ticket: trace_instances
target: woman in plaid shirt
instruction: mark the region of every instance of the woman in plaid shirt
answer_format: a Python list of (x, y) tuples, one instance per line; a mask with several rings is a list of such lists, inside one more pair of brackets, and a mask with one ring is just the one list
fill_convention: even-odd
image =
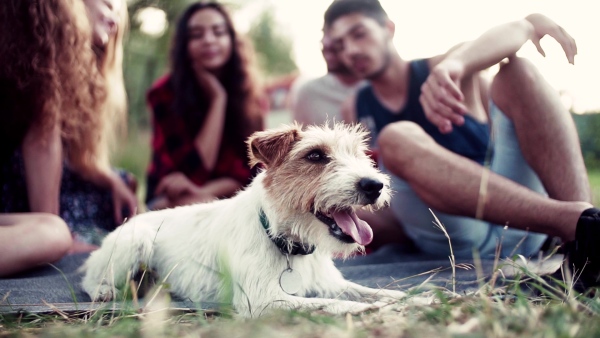
[(230, 196), (251, 181), (252, 173), (247, 160), (245, 140), (252, 132), (263, 129), (263, 117), (268, 107), (261, 98), (253, 72), (253, 60), (250, 45), (238, 36), (228, 14), (222, 6), (216, 3), (196, 3), (187, 8), (179, 20), (173, 44), (170, 73), (157, 80), (147, 94), (147, 100), (152, 113), (153, 132), (152, 145), (152, 158), (148, 169), (146, 202), (150, 210), (208, 201)]

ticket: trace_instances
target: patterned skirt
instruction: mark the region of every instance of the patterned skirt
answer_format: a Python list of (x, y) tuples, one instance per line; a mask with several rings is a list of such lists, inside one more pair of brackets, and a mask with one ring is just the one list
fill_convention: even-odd
[[(78, 174), (71, 170), (67, 166), (63, 166), (60, 194), (60, 216), (68, 225), (75, 239), (86, 243), (99, 245), (106, 234), (119, 225), (114, 222), (113, 204), (111, 191), (97, 186), (81, 178)], [(0, 213), (15, 213), (30, 212), (29, 208), (23, 159), (21, 154), (18, 150), (7, 163), (0, 166)], [(119, 174), (127, 184), (128, 176), (126, 172), (118, 170)]]

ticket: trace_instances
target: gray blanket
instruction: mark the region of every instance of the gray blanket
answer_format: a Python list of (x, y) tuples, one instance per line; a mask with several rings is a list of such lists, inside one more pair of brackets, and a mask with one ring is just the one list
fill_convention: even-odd
[[(87, 257), (87, 253), (67, 256), (53, 266), (45, 266), (10, 278), (0, 279), (0, 313), (31, 312), (48, 312), (57, 310), (70, 311), (94, 309), (106, 305), (93, 303), (80, 287), (81, 273), (77, 271)], [(347, 279), (369, 287), (382, 288), (391, 288), (404, 290), (419, 286), (424, 283), (452, 290), (452, 271), (450, 261), (414, 253), (406, 252), (401, 248), (389, 246), (369, 255), (356, 257), (343, 261), (336, 261), (336, 265)], [(467, 266), (457, 268), (455, 286), (457, 292), (462, 293), (477, 289), (483, 281), (491, 275), (494, 264), (491, 260), (481, 262), (482, 272), (478, 279), (478, 274), (469, 261), (456, 261)], [(201, 309), (216, 309), (218, 304), (207, 303), (197, 304), (184, 300), (174, 299), (173, 306), (178, 308)]]

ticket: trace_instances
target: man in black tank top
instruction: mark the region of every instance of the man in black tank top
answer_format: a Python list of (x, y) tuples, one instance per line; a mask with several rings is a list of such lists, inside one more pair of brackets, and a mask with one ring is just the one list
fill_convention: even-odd
[[(423, 60), (409, 61), (402, 59), (393, 45), (394, 26), (377, 0), (336, 0), (325, 13), (325, 27), (340, 57), (355, 74), (368, 80), (369, 84), (347, 102), (343, 115), (347, 122), (362, 121), (370, 128), (379, 152), (379, 164), (392, 178), (396, 192), (391, 207), (406, 232), (422, 251), (447, 257), (449, 252), (445, 235), (430, 224), (434, 219), (429, 209), (441, 220), (450, 235), (455, 255), (470, 256), (474, 248), (484, 257), (495, 253), (496, 241), (503, 237), (502, 256), (514, 251), (531, 256), (538, 252), (549, 234), (564, 240), (568, 258), (579, 271), (587, 259), (592, 262), (586, 266), (582, 279), (584, 286), (600, 285), (597, 278), (600, 273), (600, 246), (594, 245), (592, 239), (600, 237), (600, 210), (593, 207), (587, 174), (573, 121), (555, 92), (530, 62), (515, 56), (524, 43), (531, 40), (541, 52), (540, 39), (547, 34), (560, 43), (570, 63), (574, 63), (575, 41), (559, 25), (541, 14), (532, 14), (522, 19), (492, 28), (473, 41), (459, 45), (444, 54)], [(499, 72), (489, 84), (479, 72), (495, 64), (501, 64)]]

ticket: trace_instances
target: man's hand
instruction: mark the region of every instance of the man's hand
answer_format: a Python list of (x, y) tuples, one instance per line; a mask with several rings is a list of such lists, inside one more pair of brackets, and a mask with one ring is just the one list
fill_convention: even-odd
[(441, 62), (432, 69), (430, 74), (421, 88), (420, 102), (424, 110), (426, 118), (433, 124), (437, 126), (442, 134), (451, 133), (453, 124), (459, 126), (464, 123), (464, 119), (463, 115), (467, 113), (467, 109), (463, 102), (464, 96), (460, 89), (460, 82), (464, 72), (462, 65), (458, 61), (447, 59)]
[(574, 38), (567, 33), (562, 27), (547, 17), (538, 13), (537, 13), (526, 16), (525, 20), (529, 21), (532, 25), (534, 30), (531, 40), (534, 44), (541, 55), (546, 56), (544, 51), (541, 46), (540, 41), (546, 34), (552, 37), (560, 44), (564, 51), (569, 63), (574, 64), (574, 58), (577, 53), (577, 47)]

